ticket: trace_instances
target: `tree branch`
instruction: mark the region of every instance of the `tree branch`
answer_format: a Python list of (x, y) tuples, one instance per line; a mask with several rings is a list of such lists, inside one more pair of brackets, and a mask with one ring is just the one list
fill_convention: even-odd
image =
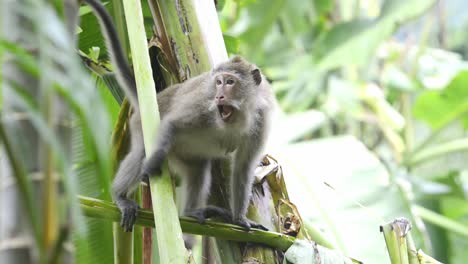
[[(203, 224), (198, 223), (195, 219), (188, 217), (179, 217), (180, 223), (183, 232), (198, 235), (202, 235), (211, 236), (222, 239), (234, 241), (245, 242), (259, 243), (276, 248), (282, 251), (286, 251), (294, 242), (296, 238), (278, 233), (253, 229), (246, 231), (239, 226), (211, 221), (207, 221)], [(118, 208), (113, 204), (109, 202), (83, 196), (79, 196), (80, 206), (85, 216), (110, 220), (116, 222), (120, 221), (121, 215)], [(136, 224), (141, 226), (154, 227), (154, 221), (153, 212), (146, 210), (139, 210)]]

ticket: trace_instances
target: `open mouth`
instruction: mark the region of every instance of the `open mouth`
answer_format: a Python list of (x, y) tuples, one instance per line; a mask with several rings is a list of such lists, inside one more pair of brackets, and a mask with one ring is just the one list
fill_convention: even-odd
[(234, 109), (233, 108), (232, 106), (226, 105), (218, 105), (218, 110), (223, 121), (227, 121), (232, 114)]

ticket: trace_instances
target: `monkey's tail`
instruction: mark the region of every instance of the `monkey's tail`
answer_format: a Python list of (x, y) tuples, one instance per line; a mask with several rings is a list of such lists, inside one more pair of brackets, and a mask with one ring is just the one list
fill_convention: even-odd
[(116, 29), (110, 16), (103, 5), (97, 0), (82, 0), (85, 2), (92, 8), (97, 17), (102, 31), (105, 36), (106, 45), (110, 54), (111, 61), (115, 68), (117, 80), (124, 89), (127, 96), (133, 106), (138, 106), (136, 84), (134, 76), (121, 46)]

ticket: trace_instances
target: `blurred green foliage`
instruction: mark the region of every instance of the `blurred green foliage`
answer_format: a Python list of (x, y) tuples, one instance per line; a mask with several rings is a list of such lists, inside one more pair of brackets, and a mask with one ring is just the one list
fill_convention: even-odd
[[(283, 114), (278, 117), (272, 151), (284, 167), (293, 202), (297, 203), (303, 216), (324, 229), (346, 254), (369, 263), (388, 263), (383, 241), (377, 226), (402, 215), (413, 222), (413, 233), (419, 247), (444, 263), (464, 263), (468, 259), (466, 229), (460, 231), (456, 226), (468, 224), (467, 181), (467, 138), (468, 76), (465, 58), (467, 16), (462, 14), (463, 0), (438, 1), (430, 0), (348, 0), (344, 1), (322, 0), (306, 1), (298, 0), (227, 1), (219, 14), (228, 52), (241, 54), (260, 66), (275, 89)], [(448, 222), (440, 223), (430, 215), (414, 213), (417, 206), (427, 207)], [(333, 186), (334, 190), (326, 186), (324, 181)]]

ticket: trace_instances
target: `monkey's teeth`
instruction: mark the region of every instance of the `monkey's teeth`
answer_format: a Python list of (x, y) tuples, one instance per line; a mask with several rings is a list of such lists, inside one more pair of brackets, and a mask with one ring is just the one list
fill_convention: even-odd
[(219, 111), (222, 119), (225, 121), (230, 117), (233, 111), (233, 108), (231, 106), (225, 105), (222, 105), (218, 106)]
[(231, 114), (231, 112), (227, 113), (222, 113), (222, 117), (223, 119), (227, 119)]

